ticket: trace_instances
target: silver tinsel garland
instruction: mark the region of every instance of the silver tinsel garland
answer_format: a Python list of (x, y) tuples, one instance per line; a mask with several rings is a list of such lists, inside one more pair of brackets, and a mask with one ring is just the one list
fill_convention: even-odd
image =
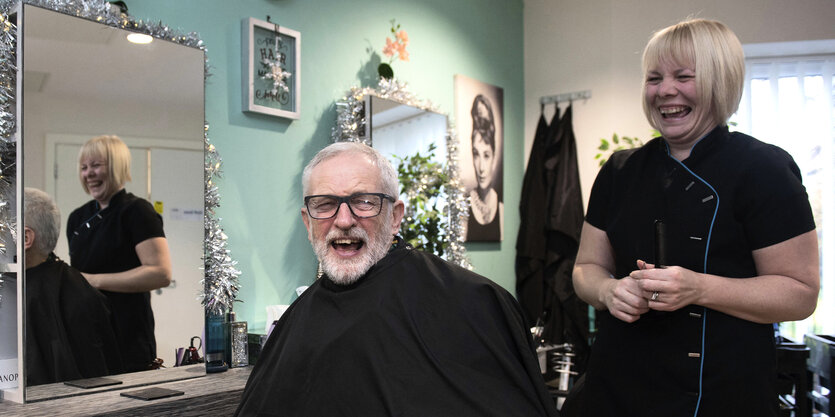
[[(206, 149), (205, 172), (205, 204), (204, 217), (205, 239), (204, 278), (203, 283), (204, 291), (199, 295), (208, 312), (219, 313), (231, 310), (239, 288), (238, 278), (240, 274), (226, 247), (226, 237), (220, 225), (220, 219), (215, 217), (214, 209), (219, 206), (220, 194), (213, 182), (215, 177), (219, 177), (221, 160), (208, 138), (208, 124), (204, 131), (204, 142)], [(16, 72), (16, 30), (8, 19), (9, 13), (14, 10), (21, 0), (0, 0), (0, 72), (0, 153), (2, 162), (0, 174), (0, 250), (6, 247), (8, 236), (15, 242), (16, 221), (10, 217), (10, 208), (14, 201), (15, 122)], [(134, 20), (104, 0), (22, 0), (23, 4), (29, 4), (114, 27), (144, 34), (204, 51), (204, 76), (209, 77), (209, 68), (205, 45), (196, 32), (184, 34), (159, 22)], [(11, 188), (11, 195), (6, 191)]]
[(16, 199), (16, 99), (15, 94), (17, 74), (16, 61), (16, 26), (9, 20), (7, 15), (3, 12), (0, 16), (0, 255), (6, 255), (9, 248), (14, 251), (17, 234), (16, 219), (14, 213), (14, 206)]
[[(16, 59), (16, 27), (9, 19), (5, 9), (0, 9), (0, 255), (6, 256), (9, 249), (15, 252), (17, 237), (17, 226), (13, 208), (16, 200), (16, 141), (15, 137), (16, 125), (16, 101), (15, 94), (17, 76)], [(0, 274), (0, 290), (5, 286), (5, 278)], [(2, 304), (2, 293), (0, 292), (0, 304)]]
[[(215, 178), (220, 178), (222, 161), (214, 146), (209, 141), (207, 133), (204, 138), (206, 147), (205, 156), (205, 210), (204, 214), (205, 234), (205, 277), (203, 281), (204, 292), (201, 296), (203, 305), (210, 314), (222, 315), (223, 313), (232, 311), (240, 286), (238, 278), (241, 272), (234, 267), (238, 263), (232, 259), (227, 248), (227, 238), (220, 224), (220, 219), (216, 217), (215, 209), (220, 206), (220, 196), (218, 188), (215, 183)], [(207, 124), (204, 132), (208, 132)]]
[[(352, 87), (347, 95), (336, 102), (337, 118), (331, 137), (334, 142), (345, 141), (360, 142), (371, 146), (370, 135), (360, 135), (367, 129), (367, 121), (364, 110), (364, 100), (366, 96), (372, 95), (424, 110), (440, 113), (431, 102), (417, 99), (407, 88), (407, 83), (393, 79), (380, 78), (376, 89), (368, 87), (362, 88)], [(446, 139), (447, 155), (447, 167), (450, 180), (446, 186), (448, 218), (449, 218), (447, 235), (449, 244), (446, 254), (447, 260), (468, 269), (472, 269), (464, 244), (465, 235), (464, 230), (468, 217), (469, 203), (459, 173), (458, 142), (453, 125), (449, 122)], [(414, 191), (406, 190), (407, 194)]]

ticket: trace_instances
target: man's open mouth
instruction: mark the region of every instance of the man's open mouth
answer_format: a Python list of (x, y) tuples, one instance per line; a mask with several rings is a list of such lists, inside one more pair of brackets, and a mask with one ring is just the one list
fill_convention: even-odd
[(351, 238), (338, 238), (331, 241), (331, 245), (335, 250), (340, 251), (358, 251), (364, 246), (364, 242), (362, 240)]

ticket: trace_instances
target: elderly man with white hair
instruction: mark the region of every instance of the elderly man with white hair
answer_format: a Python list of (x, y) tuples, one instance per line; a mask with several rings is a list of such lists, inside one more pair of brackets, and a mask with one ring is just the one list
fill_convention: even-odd
[(101, 376), (122, 372), (121, 358), (110, 321), (106, 298), (89, 284), (80, 273), (53, 254), (60, 232), (60, 214), (57, 207), (48, 194), (33, 188), (25, 188), (24, 193), (24, 245), (26, 311), (27, 315), (26, 352), (27, 386)]
[(520, 306), (508, 292), (486, 278), (427, 253), (412, 248), (397, 235), (404, 212), (404, 202), (398, 199), (397, 177), (390, 163), (377, 151), (363, 144), (342, 142), (330, 145), (318, 153), (305, 169), (302, 177), (304, 197), (301, 216), (324, 274), (290, 306), (273, 331), (249, 379), (237, 415), (336, 416), (555, 416), (557, 407), (545, 388), (529, 331), (525, 327)]

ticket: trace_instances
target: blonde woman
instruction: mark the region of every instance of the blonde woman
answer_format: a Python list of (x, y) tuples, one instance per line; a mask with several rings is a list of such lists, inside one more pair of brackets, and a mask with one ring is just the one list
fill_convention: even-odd
[(784, 150), (728, 129), (727, 120), (737, 109), (743, 89), (745, 67), (742, 47), (733, 32), (720, 22), (696, 18), (656, 32), (644, 50), (644, 110), (649, 123), (663, 134), (638, 149), (615, 153), (598, 174), (592, 190), (573, 277), (578, 296), (599, 310), (600, 323), (585, 376), (584, 407), (579, 416), (777, 416), (776, 357), (773, 323), (804, 319), (814, 311), (819, 290), (818, 245), (811, 210), (797, 165)]
[(126, 370), (130, 372), (151, 369), (156, 356), (156, 344), (154, 334), (154, 319), (150, 301), (150, 291), (168, 286), (171, 280), (171, 265), (168, 245), (163, 229), (162, 220), (149, 202), (125, 191), (124, 185), (130, 178), (130, 150), (117, 136), (98, 136), (85, 143), (79, 153), (79, 177), (82, 187), (93, 199), (72, 212), (68, 218), (67, 232), (71, 265), (81, 271), (90, 284), (107, 296), (111, 303), (112, 321)]

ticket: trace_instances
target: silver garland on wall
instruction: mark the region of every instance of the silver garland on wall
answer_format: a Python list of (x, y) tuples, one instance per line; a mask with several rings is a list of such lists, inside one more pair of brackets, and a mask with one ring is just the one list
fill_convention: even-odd
[[(16, 100), (15, 95), (17, 70), (15, 57), (16, 45), (16, 26), (9, 20), (6, 5), (0, 3), (0, 256), (5, 257), (15, 254), (8, 252), (16, 252), (17, 231), (16, 218), (14, 211), (16, 196)], [(0, 290), (5, 286), (5, 278), (0, 273)], [(0, 291), (0, 304), (2, 303), (2, 295)]]
[(215, 208), (220, 207), (220, 194), (214, 178), (221, 178), (222, 161), (214, 146), (208, 142), (208, 123), (205, 128), (205, 143), (206, 147), (205, 158), (205, 210), (204, 214), (205, 234), (205, 277), (203, 283), (204, 292), (201, 296), (202, 302), (208, 313), (215, 315), (220, 315), (226, 312), (232, 311), (240, 286), (238, 277), (241, 272), (234, 267), (238, 263), (232, 259), (227, 248), (227, 237), (220, 225), (221, 218), (216, 217)]
[[(370, 135), (360, 135), (367, 129), (367, 121), (363, 105), (365, 97), (371, 95), (428, 111), (440, 113), (431, 102), (417, 99), (414, 94), (408, 91), (406, 83), (395, 79), (380, 78), (376, 89), (368, 87), (364, 88), (352, 87), (347, 95), (336, 102), (337, 118), (336, 125), (332, 130), (331, 139), (335, 142), (343, 141), (360, 142), (371, 146)], [(458, 143), (453, 124), (449, 122), (446, 139), (448, 175), (450, 179), (446, 187), (449, 224), (447, 233), (449, 245), (446, 252), (447, 260), (468, 269), (472, 269), (464, 244), (465, 234), (464, 228), (468, 217), (469, 202), (466, 197), (465, 189), (461, 181), (459, 173)], [(405, 190), (407, 195), (418, 190)]]
[[(204, 215), (205, 241), (203, 293), (199, 295), (203, 304), (210, 313), (219, 313), (231, 310), (239, 288), (238, 278), (240, 274), (226, 247), (226, 237), (214, 212), (219, 205), (220, 194), (213, 180), (220, 174), (221, 159), (208, 138), (208, 124), (204, 128), (205, 162), (205, 188)], [(2, 159), (0, 178), (0, 250), (6, 247), (8, 236), (16, 243), (14, 218), (10, 215), (14, 196), (15, 126), (16, 69), (15, 65), (16, 48), (15, 29), (8, 19), (8, 14), (22, 1), (18, 0), (0, 0), (0, 100), (0, 152)], [(184, 34), (158, 22), (135, 20), (104, 0), (23, 0), (22, 3), (36, 6), (118, 28), (150, 35), (156, 38), (199, 49), (204, 52), (204, 77), (210, 76), (206, 48), (196, 32)], [(4, 187), (11, 187), (11, 199)], [(7, 166), (6, 161), (12, 161), (11, 169)]]

